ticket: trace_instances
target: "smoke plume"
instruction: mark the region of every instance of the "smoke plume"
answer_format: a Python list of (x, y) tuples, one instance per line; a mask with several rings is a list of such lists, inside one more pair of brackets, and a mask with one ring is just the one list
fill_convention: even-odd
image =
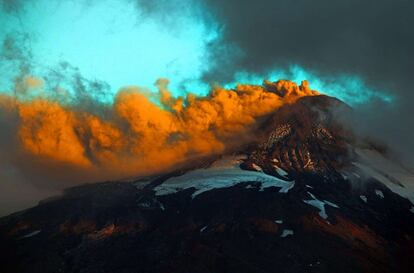
[[(57, 21), (45, 22), (60, 38), (52, 37), (51, 49), (56, 48), (55, 43), (69, 35), (61, 31), (60, 15), (66, 14), (64, 1), (38, 1), (0, 0), (0, 7), (6, 16), (1, 20), (0, 83), (14, 82), (14, 89), (0, 95), (0, 181), (0, 200), (15, 200), (20, 204), (25, 203), (17, 198), (36, 199), (49, 195), (71, 184), (148, 174), (166, 170), (189, 159), (221, 152), (232, 147), (234, 138), (247, 140), (256, 121), (286, 103), (290, 103), (302, 95), (314, 94), (304, 86), (296, 87), (290, 82), (278, 82), (276, 90), (290, 90), (287, 96), (268, 91), (265, 86), (240, 85), (234, 90), (215, 87), (207, 97), (199, 97), (189, 93), (181, 97), (173, 96), (168, 88), (168, 80), (162, 79), (157, 82), (158, 94), (136, 87), (125, 87), (116, 94), (114, 101), (109, 76), (99, 80), (81, 74), (77, 64), (64, 59), (54, 63), (46, 63), (44, 58), (38, 58), (36, 39), (42, 41), (46, 33), (33, 31), (30, 11), (40, 2), (44, 3), (36, 20), (47, 19), (52, 11), (61, 11)], [(179, 75), (172, 82), (194, 82), (227, 84), (233, 82), (237, 73), (244, 72), (248, 75), (265, 75), (276, 70), (287, 70), (296, 65), (323, 81), (338, 84), (338, 78), (347, 83), (347, 76), (361, 78), (364, 84), (346, 91), (348, 95), (369, 93), (363, 86), (382, 94), (375, 96), (365, 96), (373, 100), (355, 105), (352, 116), (341, 115), (342, 120), (361, 135), (374, 137), (386, 142), (396, 151), (406, 164), (414, 166), (414, 127), (412, 102), (414, 98), (411, 82), (414, 68), (413, 0), (348, 1), (262, 0), (258, 1), (228, 0), (145, 1), (141, 0), (109, 1), (80, 0), (68, 1), (82, 14), (105, 2), (110, 4), (96, 17), (103, 17), (106, 13), (127, 3), (113, 18), (137, 18), (125, 16), (131, 11), (137, 13), (139, 22), (158, 26), (150, 30), (164, 30), (144, 37), (129, 36), (125, 43), (120, 43), (119, 52), (124, 52), (127, 45), (140, 45), (139, 49), (126, 56), (127, 61), (144, 49), (154, 49), (151, 54), (141, 54), (142, 58), (163, 53), (170, 47), (172, 51), (181, 53), (177, 58), (167, 58), (168, 63), (158, 64), (156, 75)], [(156, 65), (156, 58), (145, 61), (138, 58), (135, 63), (142, 66), (106, 66), (111, 76), (133, 75), (141, 83), (139, 77)], [(173, 48), (171, 43), (161, 42), (153, 38), (165, 34), (188, 42), (192, 36), (202, 41), (191, 50), (183, 49), (184, 42)], [(98, 39), (82, 45), (91, 58), (98, 52), (106, 53), (114, 50), (100, 50)], [(89, 33), (68, 43), (75, 45), (97, 32), (91, 28)], [(121, 21), (119, 29), (107, 28), (115, 33), (125, 28), (127, 22)], [(81, 16), (67, 19), (68, 26), (80, 20)], [(88, 13), (88, 25), (99, 22)], [(103, 56), (109, 59), (118, 60), (116, 53)], [(381, 100), (382, 95), (393, 98), (388, 101)], [(192, 25), (195, 32), (186, 32)], [(184, 66), (191, 71), (182, 72)], [(185, 58), (188, 62), (176, 62)], [(156, 50), (158, 45), (167, 45)], [(94, 68), (105, 66), (95, 64)]]
[[(378, 100), (368, 101), (355, 107), (357, 115), (345, 119), (357, 132), (384, 140), (403, 157), (405, 162), (414, 166), (414, 113), (411, 105), (414, 100), (414, 94), (412, 84), (414, 65), (414, 33), (411, 29), (414, 24), (414, 2), (409, 0), (390, 1), (386, 0), (372, 1), (361, 1), (357, 0), (343, 1), (315, 0), (316, 1), (261, 0), (253, 2), (248, 0), (204, 0), (207, 9), (212, 12), (222, 27), (222, 36), (211, 47), (211, 57), (217, 65), (204, 76), (225, 82), (231, 80), (237, 71), (245, 71), (249, 74), (266, 73), (275, 69), (286, 69), (292, 65), (298, 65), (328, 81), (334, 81), (338, 75), (357, 75), (371, 87), (394, 98), (391, 103)], [(356, 93), (363, 93), (368, 91), (360, 88)], [(222, 56), (226, 56), (224, 63)]]
[[(27, 76), (22, 83), (16, 83), (15, 95), (1, 95), (0, 106), (3, 135), (1, 140), (2, 150), (2, 162), (13, 169), (15, 173), (10, 175), (19, 181), (19, 176), (28, 177), (31, 185), (50, 190), (58, 190), (73, 184), (151, 174), (167, 170), (194, 158), (221, 153), (234, 147), (234, 140), (241, 144), (250, 137), (249, 131), (259, 118), (269, 114), (284, 104), (293, 102), (302, 96), (319, 94), (309, 88), (307, 84), (299, 86), (289, 81), (267, 82), (264, 86), (240, 85), (231, 91), (216, 86), (207, 97), (199, 97), (190, 94), (185, 97), (173, 97), (168, 89), (168, 82), (165, 78), (157, 81), (158, 93), (150, 93), (135, 87), (127, 87), (117, 93), (114, 103), (103, 106), (98, 110), (86, 110), (84, 106), (76, 103), (64, 104), (56, 97), (52, 98), (38, 91), (44, 85), (41, 80)], [(31, 90), (36, 90), (41, 95), (33, 96)]]

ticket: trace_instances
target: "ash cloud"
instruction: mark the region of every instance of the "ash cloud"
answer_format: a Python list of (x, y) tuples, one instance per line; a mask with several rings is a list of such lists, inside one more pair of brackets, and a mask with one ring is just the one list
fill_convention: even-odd
[[(62, 59), (58, 63), (49, 65), (34, 57), (36, 48), (32, 46), (40, 36), (24, 26), (24, 17), (35, 1), (0, 0), (0, 13), (13, 23), (0, 25), (0, 69), (3, 79), (0, 97), (0, 215), (33, 205), (39, 200), (57, 193), (64, 188), (78, 184), (110, 179), (117, 179), (144, 173), (143, 169), (164, 170), (190, 154), (209, 153), (211, 149), (221, 149), (222, 144), (218, 141), (211, 143), (195, 140), (192, 148), (190, 143), (179, 139), (170, 140), (162, 155), (148, 150), (152, 147), (161, 150), (159, 146), (164, 144), (164, 135), (173, 130), (169, 125), (179, 125), (179, 120), (174, 115), (152, 103), (148, 99), (159, 100), (150, 91), (135, 87), (126, 88), (117, 95), (116, 110), (110, 102), (115, 98), (107, 82), (85, 77), (77, 67)], [(186, 19), (179, 16), (192, 13), (194, 9), (187, 9), (181, 1), (162, 1), (151, 4), (144, 1), (122, 0), (137, 3), (137, 18), (147, 17), (168, 26), (168, 31), (178, 31), (180, 25), (186, 23)], [(183, 100), (174, 100), (167, 89), (166, 81), (160, 81), (159, 85), (166, 103), (177, 105), (178, 112)], [(86, 11), (100, 2), (96, 0), (78, 0)], [(49, 1), (52, 8), (61, 4), (59, 1)], [(153, 145), (141, 145), (144, 140), (153, 141)], [(157, 161), (157, 166), (146, 168), (152, 161)], [(131, 99), (138, 104), (138, 109), (131, 103), (126, 100)], [(150, 111), (155, 117), (148, 116), (144, 111)]]
[(414, 67), (414, 33), (412, 29), (414, 22), (414, 2), (409, 0), (390, 1), (386, 0), (372, 1), (361, 1), (357, 0), (341, 1), (318, 0), (314, 1), (300, 0), (295, 1), (283, 0), (261, 0), (253, 2), (246, 0), (204, 0), (205, 5), (210, 9), (222, 26), (222, 39), (211, 45), (212, 56), (216, 61), (216, 66), (205, 75), (206, 79), (217, 78), (224, 82), (232, 79), (236, 71), (244, 71), (255, 73), (263, 73), (276, 68), (286, 68), (290, 65), (297, 64), (308, 70), (318, 74), (321, 78), (344, 74), (360, 76), (368, 85), (391, 95), (396, 99), (391, 103), (372, 101), (358, 106), (356, 110), (357, 116), (347, 120), (356, 130), (383, 140), (400, 153), (404, 159), (413, 162), (414, 140), (414, 111), (411, 105), (414, 98), (412, 83)]
[[(0, 124), (5, 133), (0, 140), (0, 178), (5, 191), (1, 192), (0, 197), (11, 197), (19, 186), (35, 199), (43, 194), (82, 183), (149, 175), (166, 171), (177, 166), (198, 158), (231, 151), (235, 144), (242, 145), (254, 134), (253, 130), (259, 121), (283, 105), (295, 102), (300, 97), (320, 94), (305, 86), (300, 86), (288, 81), (280, 81), (274, 84), (275, 92), (270, 92), (263, 86), (239, 85), (234, 91), (216, 87), (207, 97), (191, 96), (174, 98), (168, 90), (168, 82), (165, 78), (157, 81), (158, 94), (150, 93), (135, 87), (129, 87), (118, 91), (113, 105), (106, 105), (104, 113), (85, 108), (81, 102), (67, 104), (60, 101), (58, 97), (49, 97), (41, 93), (34, 97), (29, 96), (33, 89), (42, 88), (42, 81), (31, 78), (24, 78), (24, 83), (16, 86), (27, 88), (11, 95), (0, 95)], [(26, 196), (16, 194), (19, 198)]]
[[(98, 103), (94, 94), (100, 97), (108, 91), (106, 82), (86, 79), (76, 67), (63, 61), (55, 66), (44, 68), (43, 81), (54, 92), (48, 95), (51, 102), (24, 105), (9, 111), (7, 106), (0, 109), (1, 134), (0, 139), (0, 200), (12, 200), (0, 206), (5, 209), (0, 214), (22, 208), (69, 185), (111, 177), (119, 178), (120, 173), (136, 174), (135, 167), (148, 168), (140, 162), (128, 169), (117, 169), (107, 173), (100, 171), (108, 167), (105, 163), (123, 165), (125, 147), (136, 146), (135, 153), (153, 155), (153, 160), (158, 160), (159, 153), (144, 148), (158, 147), (158, 142), (147, 145), (133, 142), (129, 136), (140, 136), (143, 140), (154, 141), (161, 136), (153, 128), (161, 128), (163, 143), (171, 150), (165, 150), (165, 165), (176, 159), (188, 158), (196, 154), (206, 154), (222, 150), (226, 139), (233, 133), (243, 129), (261, 115), (253, 102), (250, 115), (237, 112), (235, 118), (226, 109), (243, 105), (232, 92), (235, 100), (226, 100), (225, 92), (216, 92), (216, 101), (198, 100), (191, 95), (186, 98), (174, 98), (169, 94), (166, 80), (158, 82), (160, 100), (167, 111), (163, 111), (149, 102), (142, 90), (131, 88), (119, 94), (117, 108), (112, 108)], [(411, 82), (414, 69), (414, 35), (412, 31), (414, 5), (413, 1), (356, 1), (337, 1), (317, 0), (313, 1), (263, 0), (254, 2), (245, 0), (203, 0), (204, 9), (197, 10), (198, 16), (208, 24), (221, 26), (221, 38), (210, 43), (210, 59), (216, 63), (204, 76), (207, 82), (229, 82), (239, 70), (257, 74), (294, 65), (299, 65), (323, 78), (333, 79), (337, 75), (349, 74), (361, 76), (369, 85), (389, 93), (396, 98), (391, 104), (380, 100), (356, 106), (353, 116), (340, 116), (344, 121), (362, 135), (369, 135), (388, 142), (402, 157), (405, 162), (413, 163), (414, 135), (413, 111), (411, 105), (414, 98)], [(3, 42), (1, 60), (10, 65), (10, 70), (17, 71), (15, 93), (18, 97), (26, 96), (25, 92), (33, 86), (42, 91), (41, 83), (30, 77), (33, 67), (40, 67), (31, 58), (30, 37), (25, 33), (10, 33)], [(165, 22), (174, 31), (174, 24), (185, 24), (179, 17), (191, 5), (193, 12), (197, 1), (159, 1), (125, 0), (137, 3), (137, 12)], [(30, 135), (36, 127), (40, 135), (50, 129), (65, 133), (65, 141), (57, 142), (54, 134), (46, 134), (51, 143), (60, 143), (53, 154), (48, 154), (48, 143), (36, 143), (36, 137)], [(0, 5), (5, 12), (17, 16), (29, 1), (1, 0)], [(162, 119), (150, 122), (150, 128), (142, 128), (139, 116), (146, 114), (146, 108), (158, 114)], [(197, 133), (193, 138), (193, 143), (188, 144), (188, 133), (181, 130), (203, 126), (192, 131)], [(70, 162), (57, 163), (54, 157), (62, 156), (66, 159), (71, 155)], [(74, 93), (66, 96), (62, 85), (71, 87)], [(55, 118), (39, 119), (43, 110)], [(184, 110), (183, 101), (195, 105), (190, 110)], [(86, 6), (95, 4), (96, 0), (80, 0)], [(129, 107), (139, 112), (136, 116), (123, 109)], [(221, 116), (232, 116), (231, 121), (217, 118)], [(138, 101), (143, 107), (136, 109), (133, 100)], [(20, 143), (25, 132), (27, 142)], [(208, 128), (220, 128), (212, 133)], [(63, 122), (56, 122), (56, 116), (60, 117)]]

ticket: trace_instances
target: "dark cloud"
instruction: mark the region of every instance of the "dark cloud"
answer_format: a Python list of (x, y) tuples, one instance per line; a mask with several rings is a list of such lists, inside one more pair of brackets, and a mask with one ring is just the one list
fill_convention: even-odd
[(223, 44), (235, 46), (242, 50), (245, 54), (236, 56), (230, 71), (240, 70), (261, 71), (277, 66), (282, 66), (292, 64), (300, 64), (308, 68), (330, 73), (341, 72), (357, 73), (361, 74), (368, 80), (388, 80), (392, 82), (412, 76), (414, 61), (413, 55), (414, 41), (414, 32), (410, 30), (414, 24), (414, 2), (405, 0), (391, 1), (386, 0), (374, 1), (362, 1), (358, 0), (344, 1), (338, 1), (318, 0), (314, 1), (300, 0), (261, 0), (253, 2), (245, 0), (205, 0), (223, 26), (224, 36), (218, 47), (223, 49)]
[(22, 164), (18, 164), (19, 159), (19, 155), (21, 151), (18, 147), (18, 139), (16, 134), (18, 123), (18, 114), (14, 111), (8, 111), (8, 109), (3, 107), (0, 101), (0, 126), (1, 130), (0, 135), (0, 205), (0, 217), (14, 211), (20, 210), (37, 204), (37, 201), (59, 193), (58, 189), (53, 189), (49, 186), (53, 183), (49, 183), (47, 187), (42, 187), (33, 183), (33, 177), (22, 171)]
[(227, 81), (232, 79), (234, 73), (241, 70), (256, 73), (262, 73), (277, 68), (285, 68), (295, 63), (323, 77), (330, 77), (341, 74), (352, 74), (360, 76), (370, 86), (395, 96), (395, 100), (391, 105), (383, 102), (373, 102), (358, 107), (358, 121), (352, 120), (356, 127), (362, 129), (366, 133), (387, 141), (396, 149), (402, 152), (406, 158), (414, 151), (414, 132), (413, 111), (414, 92), (411, 82), (414, 75), (414, 19), (414, 2), (409, 0), (386, 1), (353, 0), (347, 1), (315, 0), (261, 0), (257, 1), (241, 0), (204, 0), (207, 8), (211, 10), (222, 26), (223, 38), (211, 46), (212, 57), (217, 65), (206, 75), (207, 79)]

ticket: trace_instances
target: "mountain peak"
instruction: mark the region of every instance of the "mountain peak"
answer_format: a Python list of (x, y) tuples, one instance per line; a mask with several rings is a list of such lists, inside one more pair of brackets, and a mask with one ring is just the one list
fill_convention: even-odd
[(350, 163), (352, 156), (352, 146), (351, 144), (353, 137), (351, 132), (345, 130), (341, 124), (336, 120), (331, 109), (340, 107), (347, 108), (345, 104), (334, 98), (320, 95), (318, 96), (309, 96), (299, 99), (296, 103), (284, 106), (274, 112), (262, 126), (260, 139), (250, 154), (247, 162), (247, 166), (255, 164), (270, 172), (273, 169), (281, 168), (289, 172), (295, 173), (308, 172), (322, 172), (339, 171), (342, 166)]
[(282, 268), (284, 272), (411, 272), (414, 265), (414, 193), (412, 175), (375, 149), (366, 149), (357, 145), (352, 134), (339, 123), (331, 110), (340, 107), (352, 111), (349, 107), (337, 99), (317, 94), (309, 90), (305, 82), (300, 87), (286, 80), (274, 83), (265, 82), (264, 87), (282, 96), (311, 92), (312, 96), (304, 96), (263, 117), (258, 127), (254, 129), (255, 136), (248, 145), (235, 145), (235, 149), (220, 155), (194, 159), (191, 163), (160, 175), (136, 178), (125, 182), (108, 182), (79, 186), (68, 190), (61, 196), (41, 202), (38, 206), (0, 219), (0, 272), (7, 272), (127, 272), (233, 272), (275, 272)]

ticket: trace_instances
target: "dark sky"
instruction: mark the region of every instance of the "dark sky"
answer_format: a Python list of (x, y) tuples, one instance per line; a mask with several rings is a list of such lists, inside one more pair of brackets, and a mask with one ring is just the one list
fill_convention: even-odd
[(380, 101), (372, 101), (358, 107), (356, 117), (352, 117), (349, 122), (362, 133), (367, 133), (386, 141), (401, 153), (406, 159), (411, 159), (414, 152), (414, 112), (413, 108), (414, 90), (412, 83), (414, 76), (414, 1), (406, 0), (379, 0), (375, 1), (361, 0), (334, 1), (330, 0), (261, 0), (257, 1), (241, 0), (203, 0), (206, 6), (222, 25), (223, 37), (219, 42), (212, 44), (212, 53), (216, 61), (216, 67), (207, 74), (205, 78), (218, 78), (227, 79), (232, 77), (235, 71), (244, 70), (257, 73), (292, 64), (297, 64), (318, 74), (323, 78), (341, 74), (356, 74), (366, 81), (368, 85), (396, 96), (391, 105)]
[(390, 87), (397, 83), (408, 80), (413, 74), (414, 58), (414, 32), (411, 28), (414, 24), (414, 2), (406, 0), (389, 1), (385, 0), (374, 1), (360, 0), (339, 1), (319, 0), (310, 1), (302, 0), (261, 0), (257, 1), (237, 0), (204, 0), (206, 4), (223, 24), (224, 36), (220, 44), (216, 48), (218, 53), (221, 45), (233, 45), (240, 48), (243, 53), (241, 57), (234, 56), (234, 61), (225, 71), (231, 71), (242, 69), (254, 71), (268, 70), (275, 66), (287, 65), (292, 63), (296, 63), (323, 73), (358, 73), (371, 83), (384, 85)]

